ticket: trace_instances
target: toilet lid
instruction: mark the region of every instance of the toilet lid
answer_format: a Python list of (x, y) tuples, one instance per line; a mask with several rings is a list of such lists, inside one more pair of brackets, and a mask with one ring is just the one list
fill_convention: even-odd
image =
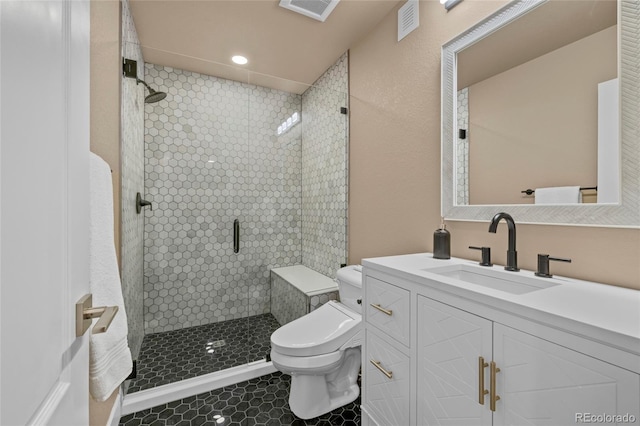
[(271, 336), (272, 349), (284, 355), (297, 356), (308, 356), (326, 354), (337, 350), (360, 330), (361, 316), (335, 302), (330, 301), (319, 308), (277, 329)]

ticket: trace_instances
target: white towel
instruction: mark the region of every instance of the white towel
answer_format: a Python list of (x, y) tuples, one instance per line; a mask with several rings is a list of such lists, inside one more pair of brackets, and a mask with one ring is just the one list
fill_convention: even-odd
[(114, 241), (113, 185), (110, 168), (104, 160), (91, 152), (90, 159), (90, 283), (94, 307), (118, 305), (119, 309), (107, 332), (90, 335), (90, 366), (89, 370), (90, 394), (98, 401), (105, 401), (132, 371), (132, 360), (127, 341), (128, 330)]
[(582, 194), (579, 186), (567, 186), (563, 187), (535, 188), (535, 204), (565, 204), (582, 203)]

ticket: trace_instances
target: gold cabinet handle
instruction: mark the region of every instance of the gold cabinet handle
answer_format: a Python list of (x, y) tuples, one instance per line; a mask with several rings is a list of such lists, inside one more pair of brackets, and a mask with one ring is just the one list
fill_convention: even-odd
[(478, 380), (479, 404), (484, 405), (485, 401), (485, 395), (487, 395), (490, 391), (485, 389), (484, 376), (484, 372), (485, 368), (489, 366), (489, 365), (481, 355), (478, 360), (478, 370), (479, 378)]
[(496, 390), (496, 373), (500, 372), (500, 368), (497, 368), (495, 362), (491, 360), (490, 367), (490, 410), (496, 412), (496, 403), (501, 397), (497, 395)]
[(388, 378), (390, 379), (393, 377), (393, 373), (390, 371), (388, 371), (381, 366), (379, 361), (376, 361), (372, 359), (369, 361), (380, 371)]
[(388, 310), (382, 307), (378, 304), (373, 304), (372, 302), (371, 306), (387, 315), (391, 316), (392, 314), (392, 310)]

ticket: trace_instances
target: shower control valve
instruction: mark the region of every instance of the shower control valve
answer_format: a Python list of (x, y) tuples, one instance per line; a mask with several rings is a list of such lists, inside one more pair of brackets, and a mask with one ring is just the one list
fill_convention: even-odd
[(142, 211), (142, 207), (149, 206), (151, 211), (152, 210), (153, 210), (151, 202), (143, 199), (142, 198), (141, 194), (138, 192), (136, 196), (136, 211), (139, 215)]

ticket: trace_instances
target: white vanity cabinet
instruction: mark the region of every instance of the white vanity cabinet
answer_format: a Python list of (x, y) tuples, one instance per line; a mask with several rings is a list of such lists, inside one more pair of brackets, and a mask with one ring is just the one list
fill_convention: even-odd
[(422, 296), (418, 296), (418, 315), (417, 382), (417, 425), (435, 425), (453, 421), (457, 425), (575, 425), (577, 413), (635, 414), (637, 419), (640, 390), (640, 382), (637, 374), (559, 345)]
[[(397, 262), (376, 259), (364, 260), (363, 316), (366, 339), (363, 346), (362, 391), (362, 424), (383, 426), (436, 425), (572, 425), (585, 423), (640, 424), (640, 334), (626, 335), (623, 340), (612, 330), (601, 331), (588, 324), (570, 320), (532, 309), (535, 300), (545, 300), (537, 296), (518, 295), (500, 298), (500, 292), (475, 292), (462, 288), (450, 288), (451, 284), (428, 272), (428, 267), (412, 269), (406, 266), (417, 262), (404, 262), (400, 255)], [(606, 304), (634, 298), (626, 307), (633, 307), (639, 295), (626, 289), (605, 288), (601, 296), (597, 294), (601, 286), (590, 283), (583, 286), (591, 295), (580, 296), (581, 286), (576, 286), (576, 303), (590, 304), (589, 296)], [(571, 283), (567, 281), (566, 288), (547, 293), (549, 297), (567, 297), (560, 292), (570, 290)], [(632, 314), (620, 322), (635, 321), (639, 318)], [(607, 301), (607, 293), (622, 292)], [(627, 316), (629, 312), (623, 305), (619, 314)], [(592, 315), (597, 319), (602, 312)]]

